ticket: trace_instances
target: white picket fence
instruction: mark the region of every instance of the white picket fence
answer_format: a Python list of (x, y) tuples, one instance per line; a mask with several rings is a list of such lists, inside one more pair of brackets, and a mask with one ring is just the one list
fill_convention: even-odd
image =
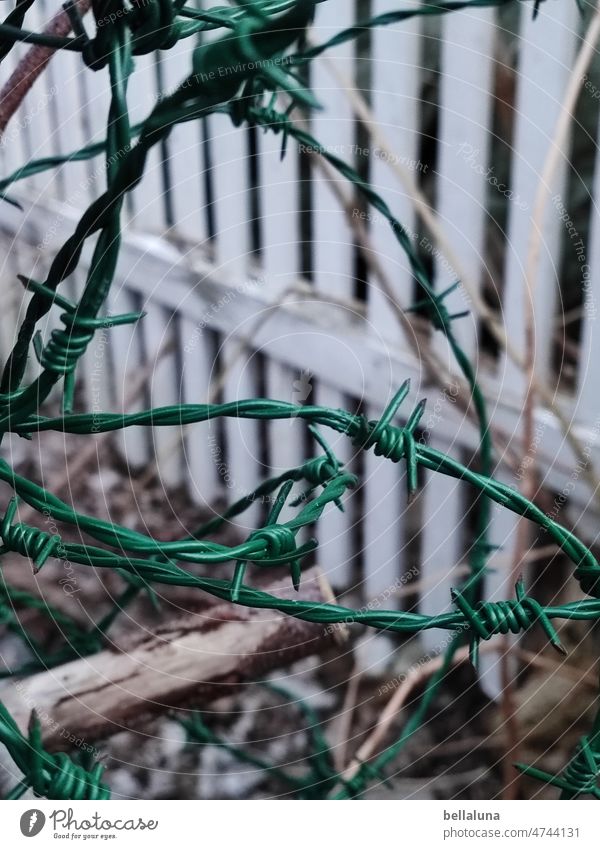
[[(233, 128), (223, 115), (174, 129), (163, 149), (153, 149), (144, 180), (127, 205), (128, 225), (110, 312), (144, 308), (148, 315), (136, 329), (116, 328), (93, 344), (82, 367), (87, 408), (104, 409), (262, 396), (362, 410), (375, 418), (404, 378), (412, 377), (411, 403), (430, 397), (424, 424), (433, 445), (458, 457), (472, 458), (477, 433), (448, 392), (434, 384), (407, 339), (373, 270), (357, 261), (356, 237), (335, 191), (349, 186), (335, 182), (291, 145), (284, 161), (279, 162), (280, 137)], [(424, 233), (411, 196), (393, 168), (433, 186), (436, 214), (469, 280), (481, 293), (486, 272), (486, 227), (496, 188), (490, 176), (494, 106), (491, 92), (505, 68), (494, 58), (499, 32), (495, 10), (474, 10), (445, 16), (436, 35), (419, 19), (371, 32), (368, 99), (380, 132), (387, 138), (394, 160), (358, 131), (353, 109), (338, 80), (355, 78), (355, 44), (342, 45), (314, 64), (311, 83), (325, 109), (312, 118), (312, 133), (343, 158), (369, 165), (370, 180), (418, 241)], [(427, 614), (446, 610), (467, 554), (469, 489), (446, 477), (425, 475), (420, 499), (406, 509), (403, 468), (366, 454), (356, 455), (343, 437), (328, 433), (334, 449), (362, 478), (361, 492), (348, 498), (344, 514), (333, 509), (319, 522), (320, 560), (337, 591), (354, 587), (367, 602), (404, 605), (405, 576), (419, 569), (419, 609)], [(573, 0), (543, 5), (539, 19), (532, 23), (530, 7), (522, 3), (509, 186), (515, 198), (508, 203), (502, 279), (493, 279), (501, 300), (501, 316), (514, 348), (524, 351), (524, 267), (536, 190), (579, 41), (580, 20)], [(198, 504), (211, 504), (220, 496), (235, 500), (266, 476), (306, 460), (308, 443), (302, 426), (285, 422), (263, 424), (227, 419), (223, 427), (198, 425), (177, 434), (165, 429), (147, 435), (133, 430), (119, 437), (127, 461), (136, 468), (156, 462), (165, 490), (184, 481)], [(6, 356), (21, 299), (16, 271), (35, 276), (72, 228), (81, 210), (102, 189), (103, 167), (96, 159), (37, 176), (18, 188), (25, 213), (3, 204), (0, 219), (5, 249), (1, 351)], [(0, 148), (4, 174), (26, 159), (71, 150), (101, 136), (108, 100), (106, 73), (82, 73), (77, 57), (65, 53), (54, 57), (49, 72), (32, 89)], [(575, 410), (575, 431), (600, 469), (597, 435), (599, 412), (593, 366), (600, 354), (592, 306), (600, 296), (600, 217), (594, 212), (600, 177), (599, 168), (592, 200), (579, 366), (574, 390), (558, 397), (566, 412)], [(456, 325), (489, 397), (493, 423), (507, 436), (497, 444), (498, 476), (518, 486), (516, 474), (500, 460), (508, 445), (520, 454), (529, 451), (520, 440), (523, 375), (508, 356), (483, 353), (477, 313)], [(555, 204), (549, 203), (535, 294), (538, 379), (551, 380), (560, 258), (573, 247)], [(536, 415), (536, 453), (547, 472), (544, 482), (559, 493), (569, 484), (569, 500), (581, 531), (593, 537), (597, 514), (582, 473), (574, 479), (575, 458), (554, 415), (541, 408)], [(133, 122), (147, 115), (160, 89), (171, 90), (189, 66), (190, 41), (168, 53), (138, 58), (129, 91)], [(375, 216), (366, 223), (372, 248), (402, 308), (414, 302), (409, 266), (389, 227)], [(516, 518), (495, 508), (490, 538), (503, 549), (493, 556), (484, 594), (489, 598), (510, 597)], [(421, 60), (425, 46), (438, 55), (437, 134), (433, 161), (423, 161), (425, 76)], [(318, 43), (353, 22), (353, 2), (330, 0), (320, 5), (311, 37)], [(421, 245), (432, 261), (440, 289), (452, 282), (454, 272), (437, 247), (426, 239)], [(550, 195), (565, 197), (569, 164), (563, 156)], [(454, 372), (455, 364), (440, 333), (433, 349)], [(485, 678), (490, 693), (498, 690), (497, 660), (493, 660)], [(426, 631), (426, 650), (439, 650), (445, 635)], [(373, 15), (402, 5), (391, 0), (372, 0)], [(147, 369), (145, 391), (131, 399), (131, 385)], [(448, 306), (465, 309), (465, 288), (454, 293)], [(258, 503), (243, 520), (250, 526), (261, 518)], [(79, 271), (65, 286), (74, 292), (82, 282)], [(26, 48), (16, 48), (3, 77)]]

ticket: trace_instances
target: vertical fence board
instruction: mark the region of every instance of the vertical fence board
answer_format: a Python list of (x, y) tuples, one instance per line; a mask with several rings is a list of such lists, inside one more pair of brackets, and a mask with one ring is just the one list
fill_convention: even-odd
[[(395, 26), (377, 29), (372, 32), (372, 109), (376, 120), (391, 148), (389, 153), (377, 149), (373, 142), (369, 144), (370, 180), (408, 232), (414, 232), (415, 218), (411, 199), (390, 166), (393, 161), (410, 172), (410, 163), (417, 160), (418, 134), (419, 39), (421, 23), (417, 19)], [(367, 598), (372, 599), (392, 586), (406, 569), (404, 561), (405, 491), (399, 466), (368, 452), (365, 458), (365, 509), (363, 523), (364, 557), (365, 570), (364, 583)], [(387, 222), (377, 217), (370, 227), (370, 240), (379, 263), (394, 290), (394, 300), (406, 307), (410, 303), (412, 279), (406, 258)], [(369, 318), (375, 333), (394, 348), (401, 343), (404, 333), (376, 274), (370, 274), (367, 297)], [(380, 0), (375, 0), (374, 14), (381, 13), (388, 7)], [(374, 419), (381, 415), (382, 410), (368, 409), (369, 418)], [(391, 396), (398, 387), (390, 384), (387, 392)]]
[[(209, 123), (212, 141), (213, 170), (212, 174), (215, 202), (214, 214), (216, 225), (215, 248), (217, 266), (227, 278), (235, 280), (237, 285), (244, 285), (248, 275), (248, 262), (251, 244), (250, 233), (249, 172), (247, 158), (247, 136), (245, 130), (233, 127), (227, 116), (211, 116)], [(227, 460), (231, 485), (227, 491), (231, 501), (235, 501), (255, 488), (261, 476), (260, 449), (260, 429), (258, 421), (227, 419), (225, 425)], [(222, 360), (226, 373), (224, 392), (226, 401), (259, 396), (260, 374), (257, 360), (246, 347), (240, 350), (239, 340), (233, 335), (223, 343)], [(241, 523), (250, 526), (257, 522), (260, 507), (256, 503), (242, 516)], [(242, 335), (249, 332), (253, 320), (251, 316), (245, 327), (241, 328)]]
[[(354, 524), (355, 508), (355, 498), (351, 490), (342, 499), (345, 508), (343, 512), (330, 504), (317, 524), (317, 536), (319, 543), (319, 562), (335, 589), (344, 589), (349, 587), (352, 577), (352, 566), (356, 553), (356, 529)], [(324, 435), (336, 456), (345, 466), (345, 470), (352, 471), (356, 451), (347, 437), (330, 431), (325, 431)], [(315, 403), (322, 406), (343, 407), (347, 408), (351, 402), (336, 389), (319, 380), (315, 390)]]
[[(149, 301), (145, 307), (146, 315), (143, 321), (147, 340), (147, 360), (151, 370), (149, 379), (150, 395), (150, 403), (152, 407), (173, 405), (181, 403), (181, 376), (178, 369), (177, 359), (172, 348), (177, 335), (172, 313), (160, 305)], [(182, 481), (181, 461), (182, 457), (182, 434), (177, 426), (173, 427), (157, 427), (151, 429), (152, 451), (156, 465), (158, 478), (164, 488), (179, 485)]]
[[(578, 420), (591, 426), (597, 430), (600, 416), (600, 405), (598, 395), (598, 377), (595, 370), (600, 360), (600, 334), (597, 328), (597, 317), (600, 306), (600, 150), (596, 156), (592, 198), (589, 240), (589, 290), (584, 293), (583, 314), (583, 323), (579, 353), (578, 374), (578, 389), (575, 407), (575, 414)], [(598, 133), (600, 137), (600, 125)]]
[[(299, 223), (298, 155), (294, 144), (290, 145), (285, 158), (280, 162), (281, 137), (269, 131), (261, 134), (258, 139), (260, 184), (259, 189), (262, 237), (262, 249), (261, 264), (264, 277), (263, 284), (267, 285), (274, 301), (284, 296), (285, 291), (297, 281), (299, 273), (298, 227)], [(305, 460), (304, 439), (305, 425), (298, 421), (283, 420), (271, 422), (267, 425), (270, 473), (277, 474), (301, 464)], [(274, 361), (268, 361), (266, 368), (266, 395), (271, 398), (302, 404), (311, 402), (310, 394), (312, 386), (310, 379), (303, 382), (300, 372)], [(290, 340), (291, 345), (306, 345), (306, 339)], [(276, 317), (272, 325), (276, 329)], [(282, 521), (288, 514), (282, 513)]]
[[(440, 93), (440, 121), (436, 211), (454, 252), (471, 280), (479, 286), (481, 282), (484, 231), (486, 220), (486, 197), (487, 181), (482, 170), (487, 165), (490, 128), (494, 22), (494, 10), (465, 10), (443, 17)], [(476, 315), (472, 314), (455, 323), (454, 330), (461, 344), (471, 357), (477, 356)], [(436, 267), (436, 290), (443, 291), (457, 280), (458, 275), (435, 246), (431, 245)], [(460, 287), (446, 297), (445, 303), (451, 314), (470, 309), (470, 302), (464, 288)], [(438, 350), (448, 351), (448, 346), (441, 334), (435, 334)]]
[[(128, 196), (127, 209), (131, 211), (131, 226), (140, 231), (153, 233), (162, 232), (166, 226), (162, 150), (160, 144), (152, 147), (147, 156), (143, 179)], [(128, 84), (128, 103), (130, 107), (130, 118), (132, 124), (138, 123), (148, 117), (157, 100), (156, 56), (152, 53), (135, 57), (135, 69)]]
[[(440, 97), (440, 121), (436, 212), (463, 270), (479, 290), (482, 282), (484, 243), (485, 238), (488, 153), (490, 134), (494, 31), (494, 10), (465, 10), (442, 19), (442, 38)], [(477, 333), (477, 315), (473, 311), (455, 322), (453, 328), (460, 344), (477, 368), (479, 356)], [(435, 287), (442, 292), (458, 280), (458, 275), (446, 258), (431, 245), (435, 262)], [(434, 588), (429, 590), (433, 601), (447, 607), (454, 576), (449, 572), (442, 575), (437, 570)], [(445, 304), (451, 314), (462, 312), (471, 308), (470, 298), (461, 286), (445, 298)], [(434, 335), (435, 348), (454, 373), (458, 370), (446, 340), (440, 332)], [(453, 504), (450, 508), (450, 521), (459, 523), (452, 534), (451, 551), (459, 551), (460, 529), (465, 519)], [(491, 694), (497, 695), (497, 676), (491, 667), (488, 681), (483, 680), (483, 685)], [(435, 571), (446, 553), (443, 548), (436, 556), (429, 558)], [(425, 637), (430, 649), (439, 635)], [(459, 446), (442, 446), (447, 451), (455, 454)], [(436, 488), (440, 482), (433, 480), (429, 485)], [(426, 528), (426, 539), (434, 532)], [(452, 501), (460, 501), (457, 492)], [(445, 512), (449, 509), (446, 505), (439, 508)]]
[[(185, 457), (190, 493), (195, 502), (202, 505), (210, 505), (220, 492), (218, 469), (222, 448), (219, 442), (215, 423), (198, 423), (185, 427)], [(204, 327), (200, 328), (185, 317), (180, 321), (181, 333), (182, 378), (185, 403), (192, 404), (206, 403), (209, 399), (211, 379), (214, 366), (210, 331)]]
[[(24, 106), (22, 103), (15, 115), (10, 120), (0, 140), (0, 150), (2, 157), (3, 175), (9, 175), (23, 165), (27, 155), (23, 130), (24, 119), (26, 114)], [(19, 59), (23, 53), (24, 45), (15, 44), (3, 61), (1, 66), (3, 79), (8, 79), (15, 69)]]
[[(165, 144), (166, 155), (164, 160), (169, 182), (168, 196), (170, 211), (173, 216), (174, 234), (183, 238), (194, 246), (205, 242), (207, 238), (206, 198), (204, 187), (205, 172), (204, 155), (204, 147), (201, 121), (195, 121), (174, 127)], [(161, 53), (160, 64), (163, 88), (162, 94), (170, 94), (184, 78), (191, 67), (191, 54), (195, 44), (195, 39), (184, 39), (176, 44), (174, 48)]]
[[(313, 241), (312, 248), (314, 285), (321, 297), (329, 297), (334, 301), (348, 299), (354, 292), (354, 239), (346, 215), (333, 191), (328, 178), (315, 164), (312, 171), (312, 215)], [(322, 112), (316, 112), (311, 119), (311, 131), (318, 141), (341, 158), (352, 163), (355, 155), (354, 121), (351, 108), (339, 89), (339, 84), (331, 70), (330, 63), (347, 78), (354, 79), (354, 59), (352, 42), (341, 45), (327, 52), (327, 58), (318, 59), (311, 68), (311, 83), (318, 100), (324, 108)], [(321, 545), (321, 562), (335, 586), (349, 585), (350, 567), (354, 553), (352, 543), (352, 512), (329, 509), (319, 522), (317, 534)], [(354, 23), (354, 3), (339, 4), (324, 3), (318, 7), (312, 32), (315, 42), (322, 42)], [(334, 387), (319, 383), (317, 389), (318, 403), (336, 407), (346, 407), (349, 400)], [(334, 449), (342, 462), (350, 462), (353, 453), (347, 439), (336, 440)], [(341, 178), (335, 180), (346, 193), (348, 184)]]
[[(422, 565), (421, 576), (424, 586), (420, 593), (419, 612), (430, 616), (451, 610), (450, 588), (459, 584), (459, 578), (456, 574), (456, 567), (462, 563), (464, 552), (462, 528), (465, 513), (463, 484), (459, 481), (427, 471), (425, 488), (420, 498), (424, 498), (422, 540)], [(446, 644), (446, 637), (438, 630), (423, 631), (421, 637), (425, 650), (429, 653), (438, 653)], [(447, 451), (449, 447), (434, 438), (431, 445), (439, 450)]]
[[(511, 580), (512, 566), (516, 548), (516, 537), (519, 518), (516, 514), (493, 503), (489, 533), (490, 542), (499, 548), (491, 553), (488, 563), (488, 570), (485, 580), (485, 599), (492, 601), (498, 601), (514, 597), (515, 590)], [(497, 698), (502, 690), (502, 669), (500, 653), (482, 654), (479, 669), (481, 685), (490, 698)], [(510, 486), (515, 486), (515, 477), (501, 465), (495, 472), (497, 479)], [(510, 656), (507, 661), (515, 672), (517, 667)]]
[[(138, 411), (146, 407), (146, 391), (136, 393), (132, 392), (135, 380), (147, 363), (144, 341), (144, 319), (132, 328), (131, 326), (114, 327), (110, 331), (109, 341), (114, 371), (114, 389), (116, 409), (131, 412)], [(115, 436), (116, 443), (127, 465), (136, 470), (150, 461), (148, 437), (145, 429), (132, 428), (119, 431)], [(112, 287), (108, 300), (109, 313), (118, 314), (138, 311), (140, 307), (140, 299), (125, 284), (118, 287)], [(148, 380), (143, 382), (147, 386)]]

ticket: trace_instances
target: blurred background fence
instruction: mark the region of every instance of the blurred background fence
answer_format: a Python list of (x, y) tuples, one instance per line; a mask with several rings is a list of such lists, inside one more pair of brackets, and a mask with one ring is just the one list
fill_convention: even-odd
[[(535, 24), (526, 4), (498, 10), (473, 10), (376, 29), (315, 61), (311, 82), (324, 108), (309, 128), (319, 141), (369, 179), (413, 237), (441, 290), (460, 278), (461, 286), (448, 298), (451, 311), (470, 311), (457, 326), (489, 399), (499, 477), (518, 487), (529, 465), (538, 463), (551, 510), (565, 510), (561, 522), (577, 521), (578, 532), (594, 543), (598, 512), (586, 474), (599, 466), (600, 389), (592, 366), (600, 356), (600, 335), (594, 333), (600, 293), (600, 218), (595, 207), (600, 177), (595, 161), (600, 81), (594, 65), (586, 77), (569, 144), (552, 176), (532, 297), (535, 317), (535, 376), (565, 415), (590, 464), (578, 464), (559, 419), (545, 405), (536, 410), (534, 443), (522, 444), (522, 409), (527, 376), (517, 358), (524, 356), (527, 294), (524, 271), (544, 153), (549, 150), (583, 25), (574, 2), (545, 3)], [(166, 143), (152, 150), (146, 176), (127, 206), (128, 225), (109, 312), (147, 311), (133, 333), (128, 326), (97, 334), (80, 369), (79, 406), (95, 411), (265, 396), (306, 404), (325, 404), (378, 415), (399, 383), (411, 376), (413, 398), (428, 397), (422, 437), (442, 450), (476, 465), (477, 432), (460, 402), (455, 363), (442, 338), (400, 321), (397, 309), (411, 306), (415, 293), (409, 266), (387, 223), (352, 197), (348, 185), (293, 142), (280, 162), (281, 137), (254, 129), (235, 129), (224, 115), (176, 127)], [(450, 590), (464, 564), (470, 537), (470, 490), (443, 476), (422, 480), (422, 496), (407, 506), (401, 468), (366, 454), (355, 456), (341, 436), (332, 447), (364, 481), (343, 512), (331, 511), (318, 523), (319, 560), (337, 592), (356, 592), (365, 604), (413, 606), (430, 615), (450, 608)], [(182, 430), (131, 431), (114, 437), (126, 465), (148, 483), (154, 474), (166, 491), (182, 484), (199, 506), (237, 500), (268, 474), (302, 463), (309, 447), (301, 424), (231, 421)], [(6, 357), (22, 306), (17, 273), (38, 277), (87, 204), (103, 190), (104, 163), (101, 157), (37, 175), (11, 190), (24, 207), (0, 206), (2, 253), (1, 355)], [(61, 50), (33, 88), (0, 143), (3, 174), (11, 173), (25, 159), (67, 153), (102, 137), (109, 96), (102, 74), (82, 73), (79, 56)], [(160, 93), (171, 90), (188, 70), (191, 44), (184, 41), (167, 53), (138, 57), (128, 93), (134, 122), (143, 119)], [(516, 517), (497, 508), (490, 537), (497, 546), (484, 592), (488, 599), (511, 597)], [(320, 6), (311, 38), (319, 43), (363, 16), (401, 6), (388, 0), (344, 1)], [(506, 353), (489, 327), (493, 320), (510, 339), (512, 355)], [(439, 650), (440, 636), (429, 630), (423, 636), (427, 650)], [(487, 689), (497, 691), (496, 665), (488, 659)], [(257, 502), (243, 521), (257, 521), (266, 506)], [(27, 48), (20, 45), (5, 60), (12, 68)], [(30, 13), (49, 18), (53, 10), (36, 2)], [(81, 282), (77, 275), (64, 285), (75, 291)]]

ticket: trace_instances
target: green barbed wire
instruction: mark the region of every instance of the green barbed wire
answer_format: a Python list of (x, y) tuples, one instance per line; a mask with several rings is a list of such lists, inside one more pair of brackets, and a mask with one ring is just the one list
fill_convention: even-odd
[[(90, 768), (84, 763), (79, 763), (62, 752), (51, 754), (45, 751), (42, 742), (41, 726), (35, 711), (31, 714), (28, 736), (23, 735), (4, 705), (0, 701), (0, 740), (24, 776), (8, 795), (6, 799), (18, 799), (30, 788), (36, 795), (58, 800), (102, 800), (110, 797), (110, 791), (102, 781), (103, 766), (99, 762)], [(86, 761), (83, 755), (79, 760)]]
[[(0, 461), (0, 478), (34, 508), (90, 534), (101, 546), (67, 542), (32, 525), (16, 522), (17, 500), (10, 502), (1, 526), (3, 549), (29, 557), (39, 570), (50, 556), (61, 555), (78, 564), (116, 570), (130, 582), (121, 599), (126, 603), (154, 582), (194, 587), (239, 604), (275, 609), (306, 620), (330, 625), (350, 621), (407, 634), (436, 626), (457, 631), (439, 672), (432, 678), (418, 707), (397, 741), (370, 763), (362, 765), (352, 783), (343, 786), (335, 798), (360, 796), (370, 781), (378, 778), (419, 725), (462, 641), (470, 640), (472, 661), (476, 662), (478, 642), (499, 633), (518, 633), (538, 623), (555, 649), (562, 648), (551, 619), (600, 619), (600, 601), (596, 598), (558, 606), (543, 606), (528, 596), (520, 580), (514, 599), (500, 602), (477, 601), (477, 593), (492, 547), (487, 538), (492, 500), (546, 528), (575, 566), (575, 574), (587, 595), (600, 596), (600, 566), (583, 542), (514, 490), (492, 479), (492, 448), (484, 401), (472, 364), (456, 340), (445, 302), (448, 291), (437, 294), (408, 235), (386, 204), (355, 171), (290, 122), (291, 108), (316, 109), (318, 101), (294, 71), (330, 47), (356, 37), (363, 29), (397, 23), (416, 15), (446, 13), (470, 7), (501, 5), (511, 0), (442, 2), (377, 16), (342, 32), (321, 45), (288, 54), (313, 18), (317, 0), (245, 3), (229, 9), (194, 10), (169, 0), (149, 0), (123, 14), (117, 0), (94, 3), (95, 36), (90, 38), (75, 4), (66, 4), (75, 37), (60, 39), (22, 29), (29, 2), (21, 4), (0, 28), (0, 60), (17, 40), (81, 52), (85, 64), (96, 72), (108, 66), (112, 94), (105, 140), (66, 157), (51, 157), (22, 167), (0, 183), (3, 195), (10, 184), (47, 168), (104, 153), (107, 161), (107, 189), (83, 214), (74, 232), (57, 253), (44, 282), (21, 277), (32, 296), (14, 348), (4, 368), (0, 389), (0, 430), (28, 437), (50, 429), (83, 434), (135, 426), (177, 426), (227, 416), (262, 419), (297, 418), (347, 434), (359, 450), (371, 449), (394, 462), (406, 461), (408, 498), (415, 496), (419, 466), (469, 482), (478, 490), (477, 528), (470, 556), (470, 577), (453, 592), (454, 613), (430, 617), (395, 611), (356, 611), (337, 605), (280, 599), (243, 584), (246, 562), (269, 568), (288, 563), (296, 590), (301, 584), (301, 559), (315, 550), (316, 540), (296, 545), (298, 531), (313, 524), (330, 504), (342, 507), (342, 498), (356, 482), (319, 436), (325, 454), (267, 482), (187, 538), (166, 543), (108, 522), (83, 515)], [(143, 315), (99, 316), (115, 274), (121, 235), (121, 209), (125, 197), (143, 178), (148, 151), (166, 138), (174, 125), (216, 112), (227, 111), (234, 123), (255, 123), (285, 136), (312, 147), (335, 167), (390, 223), (424, 297), (415, 307), (445, 336), (471, 389), (480, 429), (480, 472), (476, 472), (414, 439), (424, 407), (421, 402), (401, 427), (392, 422), (409, 389), (403, 385), (378, 422), (330, 408), (299, 407), (262, 399), (223, 405), (182, 405), (130, 414), (71, 414), (77, 364), (98, 329), (139, 320)], [(134, 56), (171, 47), (182, 38), (219, 27), (228, 30), (226, 37), (192, 50), (192, 70), (173, 93), (160, 99), (145, 122), (130, 127), (126, 93)], [(62, 779), (40, 772), (39, 726), (34, 721), (28, 745), (36, 752), (34, 766), (16, 758), (14, 740), (9, 750), (24, 773), (24, 785), (40, 794), (69, 792), (82, 799), (83, 768), (70, 762)], [(267, 523), (236, 547), (202, 541), (224, 521), (243, 512), (257, 496), (276, 493)], [(585, 737), (563, 776), (555, 780), (566, 794), (591, 794), (600, 758), (600, 734)], [(75, 305), (57, 293), (58, 286), (77, 269), (84, 244), (97, 232), (97, 238), (82, 297)], [(84, 652), (97, 651), (119, 610), (119, 601), (101, 623), (88, 633), (66, 628), (67, 639)], [(183, 569), (177, 561), (207, 566), (230, 561), (236, 563), (231, 581), (208, 578)], [(40, 417), (38, 409), (60, 379), (64, 381), (62, 417)], [(54, 303), (64, 309), (45, 346), (35, 327)], [(278, 519), (294, 484), (304, 480), (309, 488), (291, 504), (299, 508), (295, 517), (281, 524)], [(21, 387), (31, 345), (42, 369), (30, 385)], [(7, 624), (27, 642), (27, 634), (8, 610)], [(275, 94), (290, 98), (286, 113), (274, 111)], [(103, 793), (96, 766), (88, 779), (93, 793)], [(12, 594), (12, 601), (28, 606), (29, 598)]]
[[(379, 420), (370, 420), (343, 410), (309, 405), (301, 407), (290, 402), (256, 399), (217, 404), (170, 406), (126, 414), (118, 413), (75, 414), (56, 417), (34, 417), (13, 428), (15, 433), (55, 431), (81, 435), (114, 431), (136, 426), (180, 426), (227, 417), (261, 420), (296, 419), (327, 427), (348, 436), (357, 448), (369, 450), (394, 462), (406, 461), (407, 470), (406, 478), (408, 497), (415, 495), (418, 466), (468, 482), (494, 502), (534, 522), (546, 530), (567, 555), (576, 568), (575, 575), (584, 579), (591, 575), (594, 579), (586, 584), (586, 593), (591, 596), (600, 590), (600, 565), (588, 547), (574, 534), (526, 498), (515, 488), (468, 468), (453, 458), (415, 438), (415, 433), (425, 407), (424, 402), (419, 403), (403, 427), (391, 422), (409, 392), (410, 383), (406, 380)], [(258, 561), (263, 557), (267, 563), (270, 559), (264, 547), (248, 543), (232, 548), (190, 539), (165, 543), (150, 539), (145, 534), (81, 514), (33, 482), (16, 474), (6, 461), (0, 460), (0, 479), (9, 484), (20, 497), (37, 510), (45, 510), (54, 518), (80, 527), (101, 542), (116, 544), (129, 551), (167, 553), (180, 559), (202, 558), (198, 562), (220, 562), (250, 553)], [(306, 503), (297, 516), (286, 524), (292, 531), (305, 526), (330, 502), (342, 496), (355, 482), (354, 476), (343, 472), (339, 463), (338, 470), (325, 485), (321, 494)]]
[[(110, 26), (116, 18), (125, 21), (133, 36), (134, 54), (138, 55), (172, 47), (178, 41), (200, 33), (223, 29), (235, 29), (250, 13), (266, 19), (294, 8), (299, 0), (256, 0), (252, 3), (240, 3), (235, 7), (217, 7), (207, 10), (197, 9), (172, 0), (147, 0), (129, 8), (113, 0), (105, 0), (97, 5), (96, 21), (101, 21), (94, 38), (90, 38), (85, 29), (79, 9), (72, 0), (63, 4), (73, 23), (74, 37), (54, 35), (27, 30), (22, 27), (26, 13), (36, 0), (19, 0), (17, 6), (0, 25), (0, 41), (5, 52), (0, 54), (0, 62), (15, 44), (20, 42), (83, 53), (84, 60), (92, 70), (98, 70), (104, 67), (110, 47)], [(306, 63), (332, 47), (356, 38), (364, 30), (403, 22), (414, 17), (438, 15), (471, 8), (497, 7), (517, 2), (529, 3), (533, 0), (436, 0), (413, 8), (390, 12), (368, 18), (341, 32), (321, 45), (316, 46), (291, 60), (298, 63)], [(544, 0), (535, 0), (533, 15)], [(331, 0), (314, 0), (316, 5)]]

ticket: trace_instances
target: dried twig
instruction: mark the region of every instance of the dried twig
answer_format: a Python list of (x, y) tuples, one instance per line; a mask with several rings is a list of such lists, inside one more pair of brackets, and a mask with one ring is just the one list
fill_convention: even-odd
[[(33, 45), (19, 62), (13, 72), (0, 90), (0, 138), (4, 132), (11, 118), (16, 112), (36, 80), (41, 74), (56, 51), (55, 48), (39, 45)], [(54, 15), (42, 32), (46, 35), (65, 37), (72, 31), (71, 21), (66, 11), (62, 10)], [(91, 0), (76, 0), (81, 15), (85, 14), (91, 7)]]
[[(441, 668), (445, 661), (444, 655), (439, 655), (409, 669), (405, 677), (383, 710), (373, 730), (360, 747), (353, 759), (344, 771), (344, 779), (349, 781), (356, 775), (361, 765), (373, 757), (381, 748), (388, 734), (391, 725), (406, 702), (411, 693), (421, 684), (428, 680)], [(454, 666), (469, 660), (469, 650), (467, 646), (458, 650), (455, 654), (453, 660)], [(491, 646), (482, 646), (481, 651), (489, 650)]]
[[(221, 602), (197, 613), (189, 613), (156, 628), (153, 634), (146, 631), (134, 643), (119, 646), (30, 677), (21, 682), (6, 683), (0, 690), (0, 698), (22, 729), (26, 729), (32, 709), (36, 709), (42, 724), (44, 740), (53, 748), (68, 747), (75, 737), (90, 741), (115, 733), (132, 724), (139, 728), (141, 718), (184, 705), (203, 706), (245, 682), (256, 680), (272, 670), (319, 651), (331, 638), (322, 625), (305, 622), (275, 611), (246, 609)], [(318, 570), (312, 569), (303, 574), (302, 597), (316, 603), (323, 601), (317, 577)], [(286, 580), (284, 585), (270, 586), (269, 591), (284, 597), (293, 593)]]

